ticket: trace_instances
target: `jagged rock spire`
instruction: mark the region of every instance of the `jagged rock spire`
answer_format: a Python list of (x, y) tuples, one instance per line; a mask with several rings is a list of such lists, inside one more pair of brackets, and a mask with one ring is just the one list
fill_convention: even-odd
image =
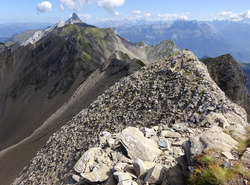
[(81, 19), (78, 17), (76, 13), (73, 13), (70, 19), (67, 20), (66, 23), (69, 24), (82, 23)]

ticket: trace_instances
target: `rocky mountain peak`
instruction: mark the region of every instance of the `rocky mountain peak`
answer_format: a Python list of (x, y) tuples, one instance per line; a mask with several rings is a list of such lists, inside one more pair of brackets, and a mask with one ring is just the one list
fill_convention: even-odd
[[(233, 138), (246, 138), (246, 131), (244, 127), (247, 123), (245, 110), (228, 99), (223, 92), (210, 77), (205, 65), (198, 60), (189, 50), (182, 50), (175, 53), (148, 66), (121, 80), (111, 87), (87, 108), (80, 112), (58, 131), (51, 136), (47, 143), (30, 162), (13, 184), (52, 184), (56, 183), (63, 184), (103, 184), (113, 182), (112, 184), (128, 181), (132, 184), (138, 183), (155, 184), (184, 184), (183, 178), (194, 171), (193, 157), (207, 151), (214, 149), (225, 155), (225, 160), (238, 159), (238, 154), (234, 152), (239, 143)], [(119, 58), (124, 58), (120, 52), (115, 54)]]
[(215, 58), (207, 58), (201, 61), (203, 61), (203, 62), (207, 67), (211, 77), (216, 83), (225, 93), (227, 97), (228, 97), (234, 102), (243, 107), (247, 112), (249, 116), (248, 117), (248, 121), (250, 121), (250, 99), (246, 85), (247, 81), (247, 77), (246, 75), (241, 69), (239, 64), (230, 54), (226, 54)]
[(80, 19), (76, 13), (73, 13), (70, 19), (67, 20), (66, 23), (69, 24), (83, 23), (81, 19)]

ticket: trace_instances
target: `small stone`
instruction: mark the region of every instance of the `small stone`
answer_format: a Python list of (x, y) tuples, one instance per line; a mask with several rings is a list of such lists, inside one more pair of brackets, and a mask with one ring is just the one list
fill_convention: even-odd
[(133, 168), (135, 172), (137, 177), (139, 177), (145, 173), (146, 172), (146, 168), (143, 161), (139, 158), (136, 158), (133, 162)]
[(114, 178), (118, 181), (116, 182), (120, 182), (128, 180), (132, 180), (132, 178), (128, 173), (122, 172), (115, 172), (114, 174)]
[(111, 147), (115, 144), (115, 140), (113, 138), (109, 138), (107, 141), (109, 146)]
[(226, 158), (230, 160), (234, 160), (234, 156), (229, 152), (222, 152), (222, 155), (226, 157)]
[(145, 127), (142, 131), (143, 132), (145, 137), (148, 138), (153, 137), (151, 136), (156, 136), (156, 131), (154, 129), (150, 129)]
[(129, 180), (125, 180), (125, 181), (120, 182), (116, 185), (138, 185), (135, 181)]
[(163, 168), (164, 167), (159, 164), (156, 164), (154, 167), (149, 170), (144, 180), (144, 183), (151, 184), (161, 184), (162, 180), (163, 181), (165, 174), (164, 174), (165, 172)]
[(192, 166), (188, 166), (188, 170), (192, 173), (194, 172), (194, 167)]
[(111, 171), (109, 167), (103, 166), (101, 167), (96, 170), (89, 173), (81, 173), (81, 176), (88, 181), (93, 182), (91, 183), (103, 182), (107, 180), (110, 176), (111, 175)]
[(163, 130), (161, 133), (162, 138), (163, 137), (170, 138), (177, 138), (182, 136), (177, 132), (175, 132), (167, 130)]
[(125, 170), (125, 167), (129, 164), (120, 162), (116, 164), (114, 168), (115, 171), (119, 172), (120, 171), (121, 172)]
[(162, 148), (168, 148), (166, 149), (170, 150), (170, 145), (168, 139), (164, 138), (165, 139), (161, 139), (158, 141), (158, 145)]
[(76, 182), (79, 182), (81, 177), (79, 175), (73, 174), (72, 177)]
[(225, 169), (226, 168), (228, 169), (233, 166), (232, 162), (228, 160), (226, 161), (225, 161), (223, 165)]

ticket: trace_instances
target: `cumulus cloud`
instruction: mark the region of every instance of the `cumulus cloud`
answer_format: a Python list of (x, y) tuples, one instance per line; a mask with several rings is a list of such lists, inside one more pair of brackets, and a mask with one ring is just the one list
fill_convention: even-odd
[(136, 11), (132, 11), (131, 13), (136, 15), (140, 15), (142, 12), (139, 10), (134, 10)]
[(87, 14), (79, 14), (81, 15), (77, 15), (79, 16), (81, 20), (89, 20), (93, 17), (91, 15)]
[(103, 8), (108, 11), (112, 13), (119, 14), (116, 10), (115, 12), (115, 7), (117, 7), (122, 6), (125, 2), (127, 0), (59, 0), (61, 4), (60, 6), (62, 10), (63, 9), (66, 7), (71, 10), (78, 11), (79, 11), (87, 4), (91, 4), (96, 3), (98, 6)]
[(40, 3), (37, 5), (37, 11), (44, 13), (44, 12), (48, 12), (52, 11), (52, 4), (48, 1), (44, 1)]
[(77, 12), (81, 10), (83, 8), (85, 4), (89, 2), (88, 0), (59, 0), (61, 4), (60, 3), (60, 7), (62, 10), (66, 7), (71, 10), (73, 10)]
[(248, 11), (245, 11), (241, 13), (226, 12), (226, 11), (221, 12), (213, 19), (224, 20), (237, 21), (241, 21), (245, 19), (250, 19), (250, 10), (246, 10)]
[(145, 13), (144, 16), (146, 17), (150, 17), (151, 15), (151, 13)]
[(119, 13), (114, 10), (115, 6), (116, 7), (122, 6), (125, 2), (127, 0), (98, 0), (98, 6), (102, 7), (103, 8), (112, 13), (118, 14)]
[(183, 14), (169, 13), (165, 13), (167, 14), (158, 14), (158, 16), (161, 20), (165, 21), (172, 20), (180, 19), (187, 20), (188, 18), (187, 14), (189, 13)]

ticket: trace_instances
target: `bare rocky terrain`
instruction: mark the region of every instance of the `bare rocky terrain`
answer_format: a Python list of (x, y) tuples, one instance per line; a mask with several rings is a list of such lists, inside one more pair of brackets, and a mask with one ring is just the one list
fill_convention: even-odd
[[(196, 58), (190, 50), (184, 50), (175, 53), (166, 58), (157, 61), (122, 79), (99, 96), (88, 108), (83, 110), (75, 116), (65, 125), (50, 137), (45, 146), (41, 148), (36, 155), (23, 170), (13, 184), (144, 184), (185, 184), (185, 177), (194, 172), (194, 157), (204, 152), (216, 151), (223, 155), (226, 161), (242, 161), (246, 166), (249, 162), (249, 154), (248, 149), (244, 149), (242, 156), (236, 150), (240, 146), (236, 138), (247, 139), (247, 115), (244, 109), (227, 98), (225, 94), (210, 77), (206, 66)], [(240, 184), (248, 183), (249, 179), (241, 178)]]

